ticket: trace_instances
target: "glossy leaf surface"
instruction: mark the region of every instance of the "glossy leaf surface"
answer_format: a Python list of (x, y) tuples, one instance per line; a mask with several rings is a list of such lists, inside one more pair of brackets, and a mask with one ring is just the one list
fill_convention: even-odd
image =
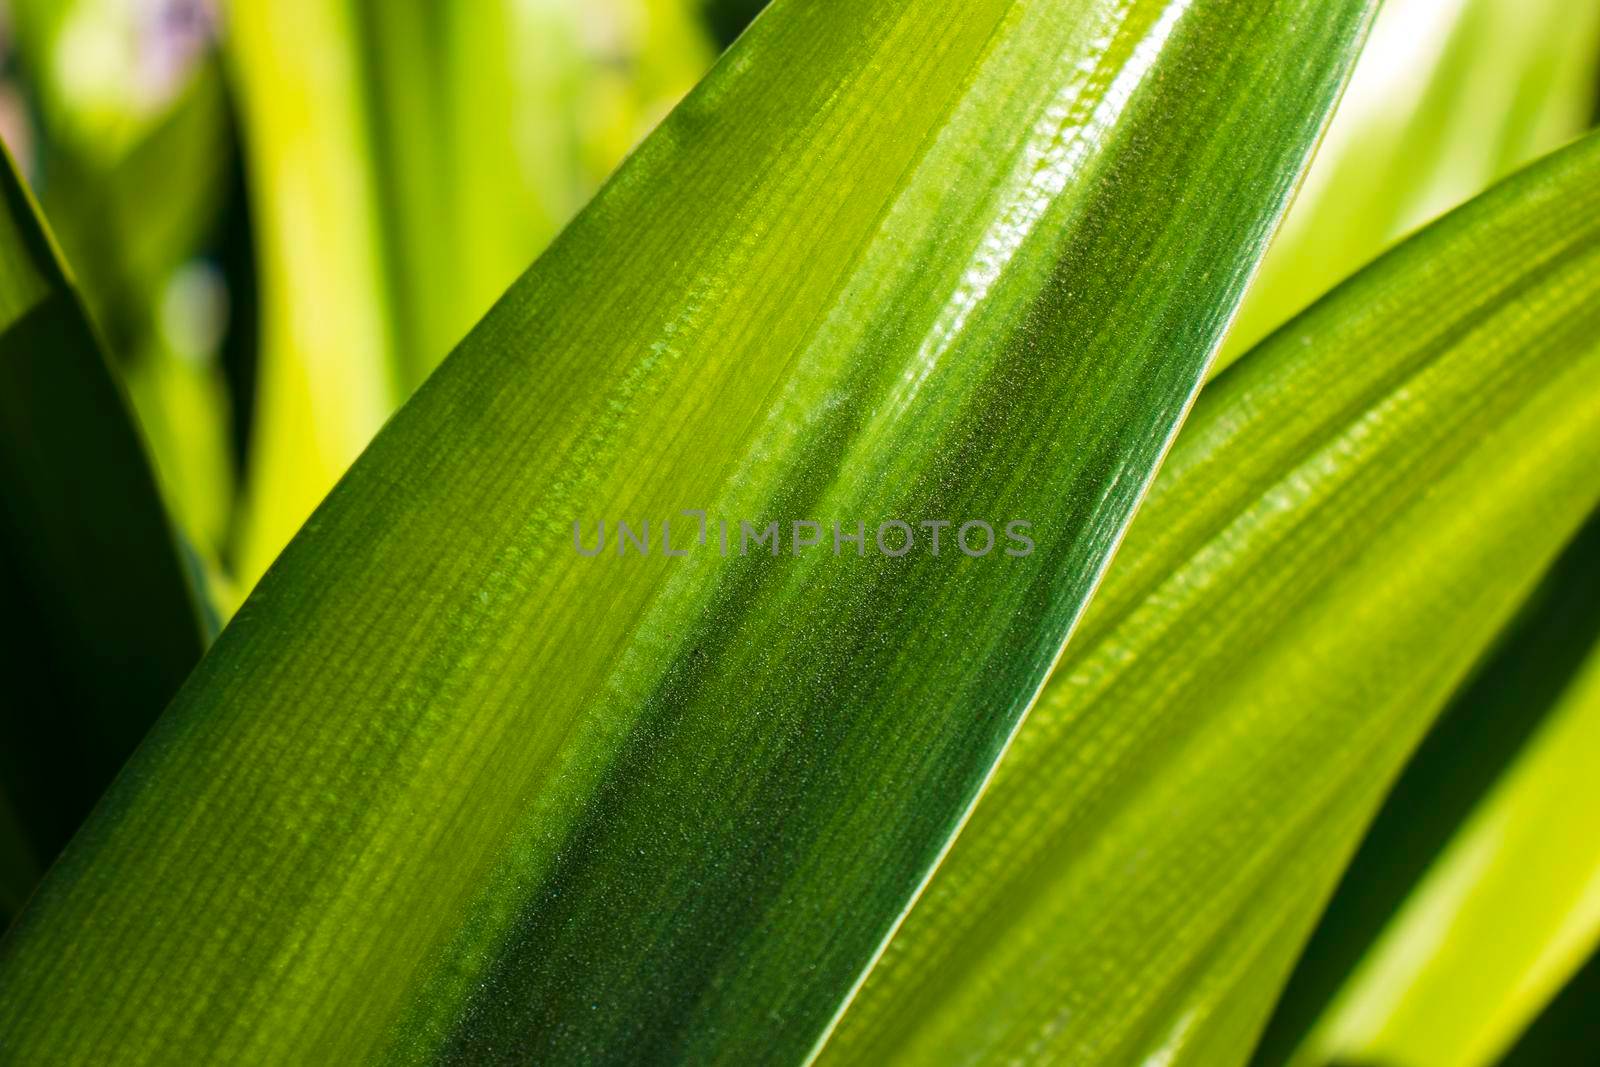
[[(3, 947), (0, 1043), (25, 1058), (278, 1061), (801, 1062), (944, 848), (1043, 679), (1171, 437), (1337, 92), (1371, 8), (1367, 3), (1116, 0), (870, 3), (787, 0), (765, 13), (377, 438), (244, 605)], [(861, 542), (804, 548), (805, 522), (834, 523)], [(575, 523), (588, 545), (603, 521), (613, 537), (595, 558), (575, 550)], [(649, 555), (614, 539), (622, 521), (649, 533)], [(741, 550), (742, 521), (782, 538)], [(1003, 532), (1011, 521), (1032, 522), (1032, 551)], [(960, 523), (993, 523), (993, 547), (974, 528), (960, 551)], [(922, 522), (950, 522), (938, 555)], [(708, 512), (704, 543), (687, 508)]]
[(1092, 607), (968, 825), (825, 1048), (823, 1063), (980, 1063), (1043, 1059), (1074, 1063), (1236, 1064), (1246, 1057), (1305, 934), (1385, 789), (1424, 728), (1600, 496), (1600, 137), (1592, 138), (1484, 196), (1348, 283), (1207, 387)]

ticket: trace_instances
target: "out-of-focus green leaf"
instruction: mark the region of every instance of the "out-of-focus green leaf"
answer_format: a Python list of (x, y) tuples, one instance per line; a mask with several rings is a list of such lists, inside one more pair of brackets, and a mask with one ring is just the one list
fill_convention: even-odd
[(191, 84), (159, 122), (123, 154), (109, 164), (76, 150), (46, 126), (38, 182), (41, 204), (80, 283), (97, 324), (120, 360), (131, 363), (135, 347), (159, 330), (160, 291), (172, 273), (197, 254), (215, 222), (232, 164), (228, 154), (229, 123), (221, 73), (210, 61), (197, 70)]
[(1600, 937), (1600, 794), (1593, 777), (1600, 764), (1600, 654), (1591, 655), (1522, 754), (1462, 828), (1397, 914), (1291, 1063), (1363, 1062), (1472, 1067), (1493, 1063), (1590, 955)]
[[(163, 0), (7, 0), (7, 39), (14, 37), (19, 58), (51, 139), (95, 170), (112, 167), (165, 120), (174, 99), (184, 91), (212, 36), (214, 6), (206, 3), (178, 4)], [(157, 212), (171, 210), (165, 205), (150, 205)]]
[(1301, 940), (1393, 774), (1445, 698), (1600, 495), (1600, 138), (1588, 140), (1479, 199), (1347, 283), (1207, 388), (1084, 622), (961, 837), (868, 980), (822, 1058), (827, 1063), (1012, 1062), (1224, 1064), (1245, 1059)]
[(0, 724), (0, 791), (33, 860), (41, 866), (54, 857), (198, 659), (204, 643), (197, 600), (137, 434), (80, 303), (8, 159), (0, 165), (0, 598), (8, 633), (0, 660), (8, 691)]
[[(146, 338), (124, 376), (138, 421), (149, 446), (174, 517), (212, 570), (221, 566), (232, 521), (236, 476), (231, 437), (231, 402), (217, 346), (227, 305), (227, 289), (216, 269), (199, 260), (169, 275), (158, 307), (163, 318), (159, 334)], [(211, 590), (219, 595), (217, 606), (231, 614), (231, 596), (216, 579)], [(196, 346), (191, 331), (200, 331), (205, 341)]]
[(229, 5), (227, 45), (239, 101), (258, 243), (262, 333), (257, 390), (240, 527), (232, 561), (242, 587), (248, 589), (373, 435), (399, 399), (391, 303), (387, 286), (384, 243), (354, 13), (345, 0), (237, 0)]
[(1549, 1067), (1553, 1064), (1570, 1063), (1592, 1063), (1600, 1060), (1600, 996), (1600, 953), (1591, 957), (1580, 971), (1561, 991), (1500, 1061), (1498, 1067)]
[(1587, 126), (1600, 62), (1600, 4), (1567, 0), (1387, 0), (1325, 141), (1301, 191), (1252, 286), (1217, 364), (1220, 369), (1404, 234), (1472, 196), (1498, 178), (1578, 135)]
[(767, 0), (700, 0), (699, 6), (702, 17), (710, 28), (716, 40), (724, 47), (732, 42), (766, 5)]
[(1546, 576), (1494, 652), (1435, 725), (1384, 802), (1383, 810), (1368, 831), (1284, 991), (1254, 1059), (1262, 1067), (1283, 1064), (1447, 845), (1517, 759), (1600, 640), (1600, 515), (1595, 515)]
[(229, 447), (230, 415), (214, 347), (194, 352), (192, 328), (173, 339), (173, 317), (198, 270), (190, 264), (207, 246), (235, 166), (223, 79), (212, 52), (213, 28), (207, 6), (101, 0), (16, 0), (9, 9), (14, 18), (16, 53), (8, 64), (38, 104), (38, 121), (26, 169), (88, 307), (128, 389), (171, 510), (189, 541), (213, 566), (224, 550), (234, 502), (234, 459)]
[(234, 459), (229, 438), (231, 414), (216, 345), (226, 310), (226, 288), (215, 271), (197, 260), (218, 220), (233, 165), (228, 116), (220, 69), (207, 61), (164, 117), (121, 157), (109, 164), (50, 137), (42, 150), (42, 206), (76, 272), (93, 317), (117, 361), (172, 512), (188, 538), (213, 565), (223, 554), (235, 504)]
[[(1371, 5), (1304, 0), (1265, 6), (1228, 0), (885, 2), (779, 0), (654, 134), (387, 427), (253, 592), (118, 785), (35, 896), (0, 952), (0, 1045), (22, 1059), (279, 1061), (801, 1062), (943, 850), (1049, 668), (1170, 439), (1339, 87)], [(947, 526), (938, 556), (923, 522), (993, 522), (997, 544)], [(863, 541), (806, 549), (807, 519)], [(624, 550), (616, 523), (650, 529), (651, 555)], [(589, 544), (600, 521), (612, 535), (599, 558), (575, 551), (576, 523)], [(740, 550), (741, 522), (772, 524), (771, 543)], [(1032, 552), (1003, 529), (1031, 521)]]
[(10, 918), (18, 912), (37, 881), (40, 871), (34, 848), (11, 803), (4, 790), (0, 790), (0, 925), (9, 924)]

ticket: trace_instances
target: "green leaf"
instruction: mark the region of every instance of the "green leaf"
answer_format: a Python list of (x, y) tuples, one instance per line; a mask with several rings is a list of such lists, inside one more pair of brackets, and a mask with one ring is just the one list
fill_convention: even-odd
[(1506, 774), (1571, 685), (1585, 659), (1600, 642), (1600, 514), (1596, 514), (1563, 553), (1467, 688), (1457, 694), (1409, 763), (1363, 840), (1281, 997), (1254, 1061), (1263, 1066), (1284, 1063), (1354, 971), (1361, 959), (1456, 834)]
[(398, 403), (417, 386), (566, 223), (642, 134), (694, 83), (711, 59), (677, 0), (485, 0), (446, 4), (368, 0), (242, 0), (230, 12), (230, 44), (243, 100), (258, 215), (262, 219), (265, 329), (257, 434), (251, 449), (250, 493), (237, 556), (242, 583), (253, 583)]
[[(214, 359), (222, 295), (200, 316), (185, 316), (184, 296), (205, 273), (193, 261), (214, 231), (235, 166), (221, 68), (211, 53), (206, 13), (194, 10), (187, 21), (174, 20), (169, 6), (84, 0), (15, 0), (6, 8), (11, 16), (5, 90), (13, 105), (6, 129), (21, 170), (30, 180), (97, 329), (127, 390), (170, 509), (181, 530), (215, 575), (233, 515), (234, 479), (225, 381)], [(37, 108), (28, 112), (17, 102), (22, 92)]]
[(1514, 763), (1475, 810), (1394, 916), (1291, 1063), (1363, 1062), (1472, 1067), (1494, 1063), (1600, 943), (1600, 842), (1593, 830), (1600, 822), (1600, 792), (1593, 787), (1594, 768), (1600, 765), (1600, 651), (1586, 660)]
[(1600, 1057), (1600, 1016), (1596, 1015), (1595, 1006), (1600, 1000), (1600, 953), (1589, 958), (1581, 970), (1563, 989), (1501, 1060), (1498, 1067), (1547, 1067), (1551, 1064), (1565, 1062), (1593, 1062)]
[[(123, 0), (8, 0), (6, 37), (9, 73), (21, 69), (48, 140), (47, 150), (61, 148), (91, 169), (114, 167), (164, 120), (174, 97), (184, 89), (202, 50), (200, 24), (210, 17), (204, 9), (175, 12)], [(149, 209), (158, 214), (183, 209), (183, 205), (151, 204)], [(188, 19), (173, 19), (174, 14), (189, 15)]]
[[(1041, 683), (1175, 429), (1345, 74), (1370, 5), (1303, 0), (1264, 7), (1223, 0), (859, 4), (785, 0), (766, 12), (386, 428), (258, 586), (18, 924), (0, 959), (0, 1045), (21, 1058), (270, 1060), (802, 1061), (932, 867)], [(887, 521), (990, 521), (998, 544), (976, 559), (914, 525), (915, 550), (896, 557), (902, 534)], [(794, 545), (800, 520), (863, 528), (860, 553)], [(777, 523), (782, 553), (739, 552), (740, 522)], [(651, 554), (617, 551), (617, 521), (650, 526)], [(574, 551), (575, 522), (591, 544), (599, 520), (614, 535), (599, 558)], [(1031, 521), (1032, 552), (1004, 530)], [(709, 513), (705, 544), (686, 508)]]
[(227, 100), (217, 63), (203, 63), (167, 112), (124, 152), (110, 163), (72, 145), (64, 133), (45, 127), (40, 153), (40, 202), (69, 262), (73, 264), (92, 314), (116, 357), (127, 363), (143, 335), (159, 331), (159, 292), (171, 273), (197, 254), (217, 219), (229, 176)]
[(232, 559), (242, 587), (249, 588), (368, 442), (400, 399), (379, 209), (369, 160), (373, 158), (352, 12), (343, 0), (238, 0), (228, 6), (228, 52), (238, 99), (258, 246), (262, 334), (242, 520)]
[(1600, 139), (1590, 139), (1500, 187), (1388, 256), (1296, 320), (1205, 391), (1091, 609), (967, 827), (824, 1050), (824, 1063), (1013, 1062), (1224, 1064), (1245, 1059), (1298, 946), (1386, 786), (1438, 708), (1600, 495), (1600, 164)]
[[(24, 852), (41, 867), (54, 857), (180, 684), (203, 650), (203, 625), (186, 558), (167, 519), (143, 446), (72, 285), (8, 157), (0, 165), (0, 522), (0, 597), (8, 633), (0, 659), (8, 691), (0, 726), (0, 790), (12, 863)], [(9, 870), (6, 876), (25, 888), (26, 874)]]
[(403, 382), (408, 391), (429, 373), (590, 197), (628, 151), (703, 74), (713, 58), (682, 0), (558, 0), (532, 5), (516, 0), (482, 0), (466, 4), (395, 4), (387, 0), (357, 0), (355, 8), (370, 72), (378, 183), (391, 250)]
[(183, 533), (213, 568), (224, 553), (235, 501), (234, 468), (225, 380), (217, 361), (218, 336), (226, 318), (226, 289), (214, 270), (197, 260), (221, 215), (223, 197), (233, 176), (226, 99), (218, 63), (203, 62), (170, 110), (116, 160), (108, 163), (91, 152), (74, 150), (67, 137), (47, 127), (39, 182), (43, 210), (76, 272), (86, 303), (124, 381), (171, 510)]
[(1559, 0), (1387, 0), (1323, 146), (1246, 299), (1217, 364), (1223, 367), (1399, 238), (1484, 189), (1495, 180), (1579, 135), (1588, 125), (1600, 63), (1600, 5)]

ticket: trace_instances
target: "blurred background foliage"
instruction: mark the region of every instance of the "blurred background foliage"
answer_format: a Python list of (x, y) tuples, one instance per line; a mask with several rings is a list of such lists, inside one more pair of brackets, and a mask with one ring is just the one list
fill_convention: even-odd
[(1569, 0), (1386, 0), (1346, 94), (1299, 195), (1255, 281), (1218, 363), (1224, 366), (1387, 247), (1508, 174), (1575, 137), (1587, 127), (1594, 112), (1600, 33), (1600, 5)]
[[(579, 208), (628, 151), (706, 70), (717, 51), (712, 25), (684, 0), (486, 0), (470, 3), (363, 0), (12, 0), (6, 8), (0, 133), (37, 194), (119, 368), (181, 529), (207, 563), (212, 596), (226, 615), (387, 417)], [(715, 25), (732, 34), (743, 19), (724, 11)]]
[[(0, 135), (36, 194), (108, 351), (211, 609), (224, 620), (368, 439), (762, 6), (750, 0), (11, 0), (0, 6)], [(1594, 1049), (1600, 885), (1592, 770), (1600, 761), (1600, 518), (1579, 537), (1412, 761), (1329, 907), (1265, 1036), (1257, 1063), (1441, 1064), (1591, 1062), (1572, 1048)], [(1593, 124), (1600, 109), (1600, 5), (1586, 0), (1388, 0), (1339, 113), (1220, 356), (1221, 367), (1398, 239)], [(0, 868), (32, 872), (47, 856), (4, 862), (17, 836), (13, 812), (0, 804)]]

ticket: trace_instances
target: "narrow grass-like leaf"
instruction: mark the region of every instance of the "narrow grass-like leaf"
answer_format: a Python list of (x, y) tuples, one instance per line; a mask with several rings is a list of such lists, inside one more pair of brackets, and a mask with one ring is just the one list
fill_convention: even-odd
[[(781, 2), (762, 17), (377, 438), (244, 605), (105, 804), (49, 877), (3, 947), (0, 1045), (24, 1059), (277, 1061), (796, 1062), (804, 1059), (946, 845), (1045, 675), (1177, 426), (1342, 80), (1371, 9), (1367, 2), (1191, 0)], [(649, 555), (616, 538), (620, 522), (649, 537)]]
[(1382, 9), (1327, 138), (1248, 295), (1217, 363), (1220, 369), (1406, 233), (1475, 195), (1496, 179), (1569, 141), (1587, 127), (1600, 58), (1600, 4), (1553, 0), (1388, 0)]
[(0, 721), (0, 781), (11, 823), (38, 867), (54, 857), (198, 659), (203, 647), (203, 623), (186, 561), (169, 523), (142, 444), (81, 304), (8, 158), (0, 161), (0, 596), (8, 638), (0, 645), (7, 695)]
[(1566, 549), (1487, 660), (1432, 729), (1385, 800), (1382, 811), (1367, 832), (1279, 1001), (1254, 1060), (1261, 1067), (1276, 1067), (1288, 1059), (1436, 860), (1519, 758), (1600, 640), (1600, 517), (1597, 513)]
[(1345, 1062), (1478, 1067), (1493, 1063), (1585, 961), (1600, 940), (1600, 794), (1593, 779), (1600, 762), (1600, 654), (1590, 656), (1520, 757), (1453, 840), (1391, 922), (1292, 1062), (1300, 1065)]
[(1407, 244), (1299, 318), (1206, 390), (1092, 608), (966, 829), (823, 1052), (824, 1063), (1012, 1062), (1226, 1064), (1244, 1060), (1300, 942), (1385, 787), (1436, 711), (1600, 495), (1600, 138), (1589, 140), (1506, 184)]
[(228, 51), (240, 106), (258, 243), (262, 330), (253, 436), (249, 449), (242, 522), (233, 555), (237, 578), (248, 589), (373, 436), (399, 399), (394, 339), (382, 236), (354, 17), (345, 0), (237, 0), (228, 6)]

